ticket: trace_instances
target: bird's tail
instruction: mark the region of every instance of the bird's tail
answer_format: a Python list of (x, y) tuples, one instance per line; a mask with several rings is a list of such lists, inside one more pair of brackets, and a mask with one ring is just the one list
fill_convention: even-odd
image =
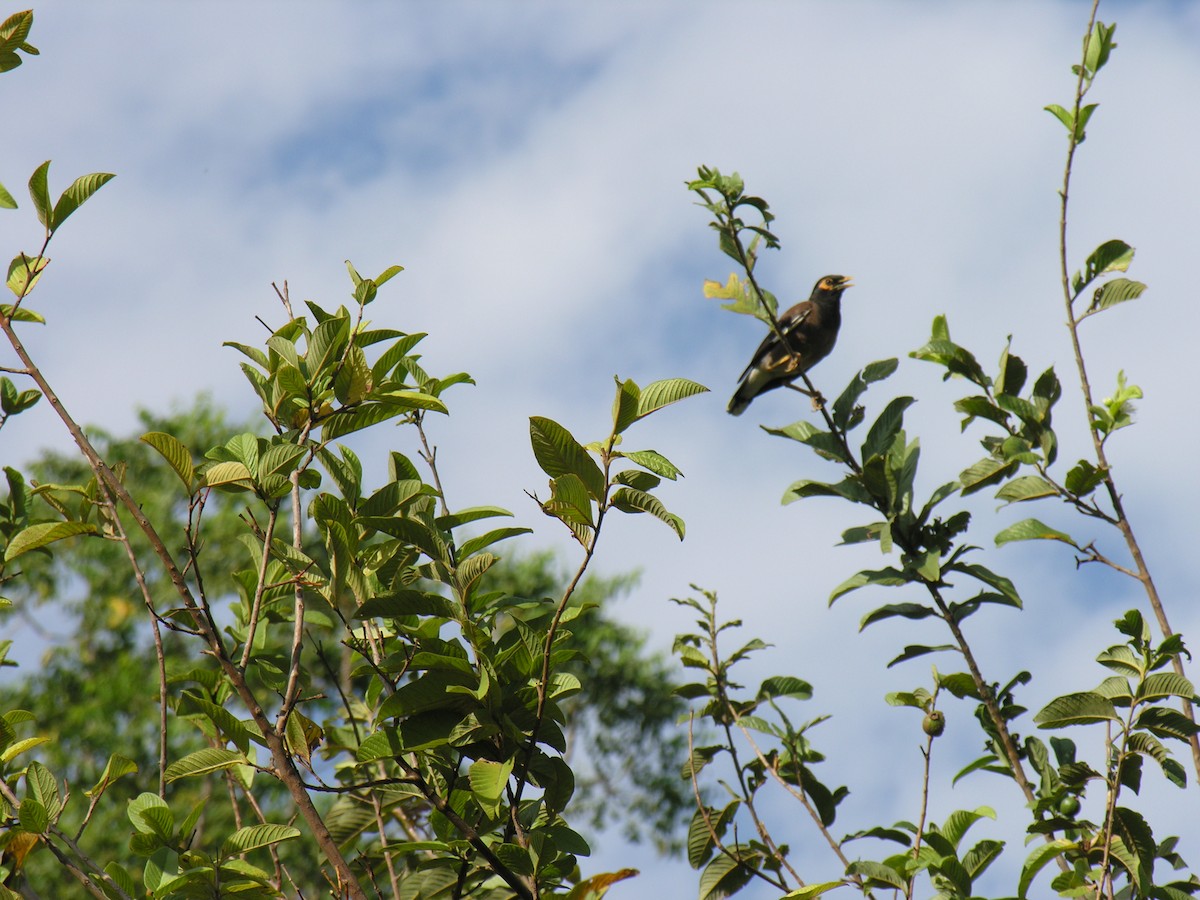
[(754, 395), (746, 393), (746, 385), (741, 385), (730, 400), (727, 406), (727, 412), (734, 416), (740, 416), (750, 404)]

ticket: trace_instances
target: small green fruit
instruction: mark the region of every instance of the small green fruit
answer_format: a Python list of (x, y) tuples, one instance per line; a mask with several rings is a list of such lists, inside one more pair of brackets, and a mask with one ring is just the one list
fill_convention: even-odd
[(1079, 799), (1073, 795), (1066, 795), (1058, 802), (1058, 811), (1063, 815), (1069, 817), (1073, 817), (1081, 810), (1081, 804)]
[(922, 728), (925, 733), (932, 737), (938, 737), (945, 731), (945, 718), (943, 713), (937, 709), (926, 714), (922, 723)]

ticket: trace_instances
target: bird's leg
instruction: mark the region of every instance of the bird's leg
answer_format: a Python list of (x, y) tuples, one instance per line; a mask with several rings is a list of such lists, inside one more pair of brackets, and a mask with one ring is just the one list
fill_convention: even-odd
[(824, 407), (825, 400), (819, 391), (810, 391), (795, 384), (788, 382), (785, 386), (789, 388), (805, 395), (811, 398), (813, 409), (818, 410)]

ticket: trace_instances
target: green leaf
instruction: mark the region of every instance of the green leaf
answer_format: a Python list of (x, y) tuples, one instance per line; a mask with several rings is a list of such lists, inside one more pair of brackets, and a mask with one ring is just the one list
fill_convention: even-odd
[[(8, 270), (7, 285), (17, 298), (25, 298), (33, 289), (51, 259), (41, 256), (32, 258), (23, 253), (13, 259)], [(21, 320), (29, 320), (27, 316), (34, 315), (33, 321), (44, 322), (40, 316), (21, 310), (26, 316), (13, 316)], [(13, 315), (10, 306), (5, 306), (0, 309), (5, 315)]]
[(1016, 541), (1043, 539), (1048, 540), (1057, 540), (1079, 549), (1079, 545), (1067, 534), (1052, 528), (1034, 518), (1027, 518), (1004, 529), (996, 535), (995, 542), (997, 546)]
[[(749, 866), (722, 854), (712, 859), (704, 868), (699, 881), (699, 900), (723, 900), (735, 893), (752, 880), (754, 870)], [(741, 848), (743, 857), (746, 856), (745, 848)]]
[(719, 282), (711, 280), (705, 280), (701, 291), (706, 298), (729, 300), (733, 302), (721, 304), (722, 308), (739, 314), (761, 316), (761, 308), (751, 293), (749, 285), (741, 281), (736, 274), (731, 273), (727, 282), (723, 285)]
[(42, 397), (41, 392), (35, 389), (28, 389), (18, 392), (14, 384), (6, 377), (0, 376), (0, 409), (7, 415), (16, 415), (35, 405)]
[(403, 266), (395, 264), (390, 266), (374, 279), (377, 286), (381, 286), (395, 276), (404, 270)]
[(860, 623), (860, 631), (872, 624), (885, 619), (899, 616), (912, 620), (918, 620), (936, 615), (936, 611), (929, 607), (916, 603), (890, 604), (879, 608), (864, 616)]
[(862, 456), (864, 460), (883, 452), (889, 448), (903, 423), (903, 415), (906, 409), (916, 401), (913, 397), (901, 396), (890, 401), (883, 411), (871, 426), (862, 448)]
[(1009, 503), (1021, 502), (1049, 496), (1057, 496), (1058, 490), (1049, 482), (1040, 476), (1028, 475), (1015, 478), (1004, 485), (997, 491), (996, 497)]
[(994, 457), (985, 457), (959, 474), (959, 481), (962, 495), (966, 496), (988, 486), (999, 482), (1008, 477), (1018, 469), (1018, 462), (998, 459)]
[(941, 833), (950, 844), (957, 850), (962, 839), (973, 824), (985, 818), (996, 820), (996, 812), (990, 807), (982, 806), (972, 810), (957, 810), (950, 814), (946, 819), (941, 829)]
[(840, 496), (853, 502), (869, 504), (871, 497), (857, 476), (849, 476), (840, 482), (834, 484), (805, 479), (795, 482), (788, 487), (780, 501), (784, 505), (809, 497), (831, 496)]
[(1072, 293), (1076, 296), (1099, 275), (1115, 271), (1127, 271), (1134, 257), (1134, 248), (1122, 241), (1114, 239), (1101, 244), (1087, 259), (1082, 273), (1077, 271), (1072, 278)]
[(215, 487), (221, 487), (244, 490), (253, 490), (254, 485), (251, 473), (244, 463), (233, 461), (218, 462), (204, 470), (203, 479), (204, 486)]
[(637, 419), (638, 404), (641, 390), (631, 378), (621, 382), (620, 378), (615, 378), (617, 386), (613, 407), (613, 434), (621, 434)]
[(202, 715), (211, 722), (221, 736), (234, 744), (243, 753), (247, 753), (251, 741), (261, 744), (266, 744), (263, 738), (254, 726), (248, 726), (227, 709), (189, 691), (185, 691), (180, 698), (179, 711), (187, 715)]
[[(340, 405), (352, 407), (371, 397), (371, 392), (374, 385), (372, 370), (361, 347), (351, 344), (344, 352), (340, 360), (334, 359), (324, 362), (326, 368), (338, 367), (332, 381), (334, 396)], [(413, 408), (404, 404), (394, 402), (397, 394), (403, 392), (393, 392), (389, 394), (380, 394), (373, 398), (385, 403), (392, 407)], [(329, 373), (318, 369), (310, 363), (310, 379), (326, 379)], [(317, 330), (329, 323), (325, 322)]]
[(1116, 807), (1113, 811), (1113, 832), (1127, 850), (1132, 851), (1132, 855), (1113, 854), (1127, 869), (1138, 885), (1137, 893), (1141, 896), (1148, 896), (1150, 892), (1150, 884), (1157, 846), (1150, 827), (1144, 818), (1136, 811), (1123, 807)]
[(1103, 481), (1107, 470), (1094, 466), (1089, 460), (1081, 459), (1067, 474), (1065, 480), (1065, 486), (1068, 491), (1079, 497), (1085, 497), (1094, 491)]
[(194, 475), (194, 470), (191, 453), (185, 445), (172, 435), (162, 432), (149, 432), (141, 436), (140, 440), (152, 447), (166, 460), (172, 469), (180, 478), (187, 489), (191, 492)]
[(444, 530), (452, 530), (465, 524), (489, 518), (500, 517), (512, 517), (513, 513), (505, 508), (494, 506), (480, 506), (464, 508), (448, 515), (438, 516), (435, 520), (435, 525)]
[[(930, 862), (929, 867), (930, 875), (934, 877), (935, 883), (939, 883), (944, 886), (944, 890), (952, 896), (961, 897), (970, 897), (972, 893), (970, 876), (957, 858), (952, 855), (946, 855), (939, 860)], [(928, 836), (931, 847), (936, 843), (941, 843), (933, 836)]]
[(1106, 721), (1120, 722), (1120, 718), (1111, 700), (1095, 692), (1079, 692), (1057, 698), (1045, 706), (1034, 718), (1034, 722), (1041, 728), (1057, 728), (1072, 725), (1080, 725)]
[(766, 679), (762, 682), (757, 695), (758, 700), (772, 699), (779, 697), (791, 697), (803, 700), (811, 699), (812, 694), (812, 686), (807, 682), (792, 676), (774, 676)]
[(960, 428), (964, 430), (977, 418), (983, 418), (1004, 426), (1008, 421), (1008, 414), (993, 403), (987, 396), (976, 395), (962, 398), (954, 402), (954, 408), (965, 416)]
[[(1091, 31), (1084, 39), (1084, 48), (1085, 52), (1084, 65), (1087, 73), (1092, 77), (1106, 64), (1112, 51), (1117, 45), (1112, 39), (1117, 24), (1106, 25), (1102, 22), (1096, 20)], [(1078, 74), (1077, 67), (1071, 68)]]
[(685, 529), (683, 520), (678, 516), (669, 512), (658, 498), (647, 492), (628, 487), (622, 487), (615, 491), (611, 499), (612, 506), (624, 512), (631, 513), (648, 512), (665, 523), (675, 531), (681, 541), (684, 537)]
[(646, 471), (638, 469), (626, 469), (615, 474), (612, 479), (614, 483), (649, 492), (654, 490), (661, 485), (662, 479), (658, 476)]
[(944, 316), (938, 316), (934, 321), (931, 340), (921, 348), (908, 354), (913, 358), (938, 364), (948, 369), (942, 380), (946, 380), (955, 375), (965, 377), (974, 383), (984, 387), (990, 386), (991, 382), (973, 355), (969, 351), (950, 340), (947, 322)]
[(1139, 679), (1146, 673), (1139, 658), (1128, 645), (1116, 645), (1099, 654), (1096, 660), (1106, 667), (1127, 676)]
[(457, 619), (458, 609), (451, 600), (436, 594), (408, 589), (402, 589), (370, 598), (360, 605), (353, 614), (355, 619), (380, 618), (400, 618), (410, 616), (434, 616), (447, 619)]
[(846, 870), (848, 875), (857, 875), (871, 883), (886, 888), (894, 888), (898, 890), (903, 890), (907, 888), (908, 880), (903, 873), (888, 865), (882, 863), (865, 860), (857, 860), (850, 863)]
[(29, 189), (40, 223), (49, 230), (52, 220), (52, 212), (48, 186), (48, 168), (50, 164), (50, 159), (36, 168), (29, 181)]
[(813, 448), (816, 453), (824, 458), (844, 463), (848, 461), (847, 452), (836, 435), (818, 428), (810, 422), (802, 420), (781, 428), (762, 427), (767, 433), (804, 443)]
[(493, 544), (520, 535), (532, 533), (532, 529), (525, 527), (507, 527), (492, 530), (484, 534), (463, 542), (459, 550), (460, 558), (464, 559)]
[(8, 52), (18, 49), (23, 49), (32, 55), (37, 55), (38, 51), (34, 48), (27, 46), (25, 42), (31, 29), (33, 21), (33, 10), (26, 10), (11, 14), (0, 25), (0, 52)]
[(27, 552), (38, 549), (54, 542), (82, 534), (95, 535), (101, 533), (95, 524), (76, 521), (42, 523), (31, 525), (17, 533), (9, 542), (4, 555), (5, 562), (9, 562)]
[(221, 856), (227, 857), (249, 852), (256, 849), (273, 845), (299, 837), (302, 832), (291, 826), (267, 823), (239, 828), (224, 841), (221, 848)]
[(551, 481), (552, 497), (544, 506), (546, 511), (569, 524), (573, 523), (593, 527), (595, 523), (592, 498), (581, 479), (573, 474), (565, 474)]
[(468, 779), (472, 791), (480, 805), (492, 815), (499, 810), (509, 778), (512, 772), (514, 760), (510, 758), (501, 763), (483, 759), (477, 760), (470, 765), (468, 771)]
[(1165, 699), (1169, 697), (1177, 697), (1191, 701), (1195, 695), (1195, 688), (1188, 679), (1172, 672), (1159, 672), (1149, 675), (1137, 688), (1137, 698), (1142, 701), (1151, 701)]
[(328, 442), (359, 430), (368, 428), (403, 414), (405, 410), (401, 406), (379, 403), (367, 403), (363, 405), (337, 412), (321, 422), (321, 434), (323, 441)]
[(1063, 124), (1069, 133), (1074, 134), (1074, 114), (1070, 111), (1057, 104), (1050, 104), (1044, 108)]
[(50, 221), (49, 230), (53, 233), (61, 226), (66, 219), (98, 190), (116, 176), (110, 173), (93, 173), (78, 178), (64, 191), (55, 205)]
[(845, 581), (833, 590), (829, 599), (830, 606), (838, 598), (849, 592), (868, 585), (891, 586), (896, 586), (908, 583), (911, 579), (897, 569), (889, 567), (881, 570), (867, 570), (861, 571)]
[(63, 808), (63, 804), (58, 783), (54, 776), (42, 763), (34, 761), (30, 764), (25, 774), (26, 783), (29, 795), (44, 807), (50, 817), (56, 821)]
[(680, 377), (652, 382), (642, 389), (638, 398), (637, 419), (641, 419), (664, 407), (689, 397), (708, 392), (708, 388), (695, 382)]
[(682, 472), (664, 456), (653, 450), (644, 450), (640, 451), (625, 451), (623, 456), (653, 473), (670, 480), (675, 480), (682, 476)]
[(1068, 850), (1073, 850), (1078, 846), (1075, 842), (1062, 839), (1058, 839), (1037, 846), (1027, 857), (1019, 878), (1018, 887), (1018, 899), (1023, 900), (1028, 896), (1028, 891), (1037, 873), (1049, 863)]
[(834, 882), (812, 883), (783, 895), (782, 900), (812, 900), (812, 899), (840, 887), (846, 886), (845, 882), (839, 881)]
[(226, 770), (238, 765), (246, 765), (250, 763), (243, 753), (217, 748), (207, 748), (191, 753), (172, 763), (166, 769), (165, 776), (168, 783), (184, 778)]
[(1019, 608), (1021, 607), (1021, 600), (1011, 580), (1003, 576), (998, 575), (982, 565), (963, 563), (955, 563), (947, 567), (950, 570), (963, 572), (980, 581), (992, 587), (1010, 600), (1011, 604)]
[(1115, 278), (1100, 286), (1095, 292), (1088, 313), (1104, 310), (1121, 303), (1138, 298), (1148, 287), (1143, 283), (1124, 278)]
[(413, 411), (418, 410), (438, 412), (444, 414), (448, 414), (448, 409), (442, 401), (436, 397), (422, 392), (409, 390), (385, 390), (379, 389), (370, 394), (370, 399), (390, 408), (394, 411)]
[(119, 754), (114, 753), (110, 757), (102, 773), (97, 782), (91, 789), (84, 792), (90, 800), (101, 795), (113, 782), (126, 775), (138, 772), (138, 765), (132, 760)]
[(856, 413), (858, 400), (871, 383), (882, 380), (890, 376), (898, 368), (898, 359), (892, 358), (870, 363), (856, 374), (851, 382), (834, 403), (832, 407), (832, 417), (836, 425), (843, 431), (849, 430), (860, 418)]
[(50, 826), (50, 817), (46, 807), (32, 797), (27, 797), (21, 802), (18, 812), (18, 817), (22, 831), (33, 834), (41, 834)]
[(1193, 735), (1200, 733), (1200, 726), (1178, 711), (1164, 707), (1151, 707), (1144, 710), (1139, 716), (1136, 722), (1136, 728), (1144, 729), (1162, 738), (1171, 738), (1186, 741)]
[(11, 194), (1, 183), (0, 186), (0, 208), (9, 209), (15, 209), (19, 207)]
[(538, 416), (531, 416), (530, 421), (531, 442), (536, 460), (543, 471), (554, 478), (571, 473), (580, 479), (593, 499), (601, 500), (605, 489), (605, 478), (599, 467), (592, 458), (565, 428), (552, 420)]
[(157, 834), (165, 839), (169, 839), (173, 830), (173, 815), (164, 800), (151, 792), (143, 792), (127, 804), (127, 815), (130, 821), (139, 832), (145, 834)]
[(955, 645), (938, 645), (934, 646), (920, 645), (907, 645), (901, 653), (887, 663), (887, 668), (891, 668), (898, 664), (930, 653), (954, 650), (959, 650)]

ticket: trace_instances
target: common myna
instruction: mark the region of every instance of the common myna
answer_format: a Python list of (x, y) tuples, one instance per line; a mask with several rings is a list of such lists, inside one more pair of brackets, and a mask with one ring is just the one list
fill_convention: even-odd
[(731, 415), (740, 415), (758, 395), (790, 383), (827, 356), (834, 347), (841, 321), (840, 298), (844, 290), (852, 286), (850, 276), (828, 275), (817, 282), (809, 299), (793, 306), (779, 317), (778, 324), (784, 340), (773, 330), (762, 342), (740, 378), (738, 386), (726, 409)]

